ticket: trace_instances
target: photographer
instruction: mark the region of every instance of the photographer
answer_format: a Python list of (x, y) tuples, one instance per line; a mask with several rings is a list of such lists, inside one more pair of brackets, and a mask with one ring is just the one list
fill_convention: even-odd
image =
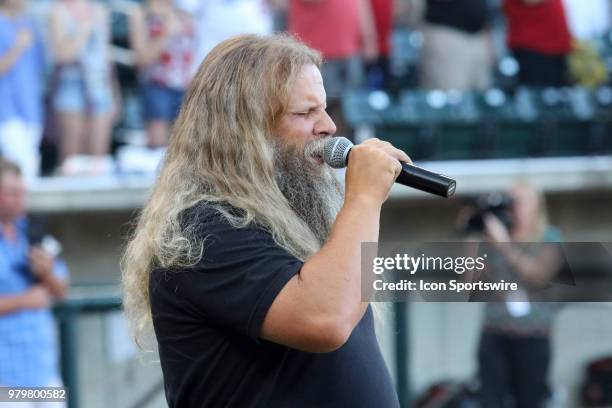
[[(0, 385), (15, 387), (35, 387), (62, 386), (58, 368), (58, 357), (55, 328), (50, 308), (53, 300), (64, 298), (67, 288), (67, 270), (65, 264), (54, 257), (59, 251), (59, 243), (50, 244), (51, 237), (45, 237), (39, 246), (30, 236), (31, 228), (25, 214), (25, 201), (26, 191), (24, 181), (19, 168), (14, 164), (0, 159)], [(64, 406), (60, 402), (53, 405), (39, 405), (57, 407)], [(23, 404), (24, 408), (38, 405), (29, 405)]]
[[(541, 407), (548, 396), (547, 378), (551, 352), (550, 341), (551, 328), (556, 308), (552, 303), (530, 303), (525, 291), (518, 291), (501, 302), (486, 303), (482, 333), (478, 352), (482, 407), (506, 407), (512, 399), (515, 407), (522, 408)], [(549, 224), (544, 197), (526, 182), (517, 182), (510, 188), (506, 197), (479, 209), (464, 209), (460, 214), (465, 232), (475, 232), (479, 229), (486, 239), (499, 253), (497, 272), (511, 274), (520, 282), (522, 287), (537, 287), (550, 280), (558, 266), (558, 255), (554, 249), (540, 244), (548, 242), (559, 242), (561, 237), (559, 230)], [(527, 247), (517, 243), (532, 243)]]

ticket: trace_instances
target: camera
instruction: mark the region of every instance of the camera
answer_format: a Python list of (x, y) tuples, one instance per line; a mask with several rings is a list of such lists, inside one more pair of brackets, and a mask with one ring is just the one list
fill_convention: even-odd
[(495, 192), (483, 195), (476, 198), (470, 206), (474, 208), (474, 212), (470, 217), (465, 225), (464, 230), (464, 234), (481, 233), (484, 231), (485, 227), (483, 216), (486, 214), (493, 214), (504, 224), (508, 231), (512, 231), (513, 225), (511, 214), (511, 210), (513, 205), (512, 199), (509, 195), (499, 192)]

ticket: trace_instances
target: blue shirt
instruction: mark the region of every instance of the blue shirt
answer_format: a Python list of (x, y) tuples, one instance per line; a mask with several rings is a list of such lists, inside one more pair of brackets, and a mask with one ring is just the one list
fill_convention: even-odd
[[(58, 370), (58, 352), (55, 325), (50, 309), (23, 309), (12, 313), (0, 315), (0, 385), (11, 386), (46, 386), (52, 381), (60, 378)], [(0, 296), (12, 296), (25, 293), (34, 283), (28, 263), (28, 257), (29, 245), (27, 237), (28, 222), (26, 218), (21, 218), (15, 222), (17, 229), (17, 241), (7, 241), (0, 232)], [(63, 279), (67, 278), (67, 268), (63, 262), (57, 261), (54, 270), (56, 276)]]
[(0, 123), (12, 119), (18, 119), (28, 123), (42, 125), (43, 121), (43, 84), (45, 71), (44, 48), (40, 33), (35, 24), (34, 20), (28, 17), (9, 18), (0, 12), (0, 55), (5, 55), (13, 46), (19, 30), (27, 27), (33, 35), (34, 39), (29, 48), (22, 52), (15, 64), (5, 73), (0, 74)]

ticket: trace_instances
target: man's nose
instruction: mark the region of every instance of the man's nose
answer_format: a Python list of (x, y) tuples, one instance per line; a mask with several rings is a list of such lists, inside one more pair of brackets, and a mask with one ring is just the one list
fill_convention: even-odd
[(315, 130), (315, 134), (320, 137), (330, 136), (334, 134), (337, 129), (335, 124), (329, 115), (324, 111), (321, 119), (316, 123)]

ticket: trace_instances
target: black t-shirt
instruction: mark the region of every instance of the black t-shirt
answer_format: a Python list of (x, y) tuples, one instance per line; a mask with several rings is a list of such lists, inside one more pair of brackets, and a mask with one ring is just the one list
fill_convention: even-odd
[(432, 24), (441, 25), (457, 29), (469, 33), (476, 33), (481, 31), (488, 25), (490, 17), (490, 12), (488, 0), (427, 0), (426, 21)]
[(158, 343), (167, 401), (171, 408), (212, 407), (398, 407), (399, 403), (375, 336), (372, 312), (369, 308), (344, 346), (333, 352), (320, 354), (303, 352), (260, 339), (259, 334), (265, 316), (274, 299), (288, 281), (301, 270), (302, 263), (276, 244), (269, 233), (257, 227), (233, 228), (217, 213), (207, 207), (199, 206), (186, 213), (197, 217), (200, 226), (199, 233), (205, 236), (203, 259), (196, 267), (175, 271), (155, 269), (150, 279), (150, 293), (153, 321)]

